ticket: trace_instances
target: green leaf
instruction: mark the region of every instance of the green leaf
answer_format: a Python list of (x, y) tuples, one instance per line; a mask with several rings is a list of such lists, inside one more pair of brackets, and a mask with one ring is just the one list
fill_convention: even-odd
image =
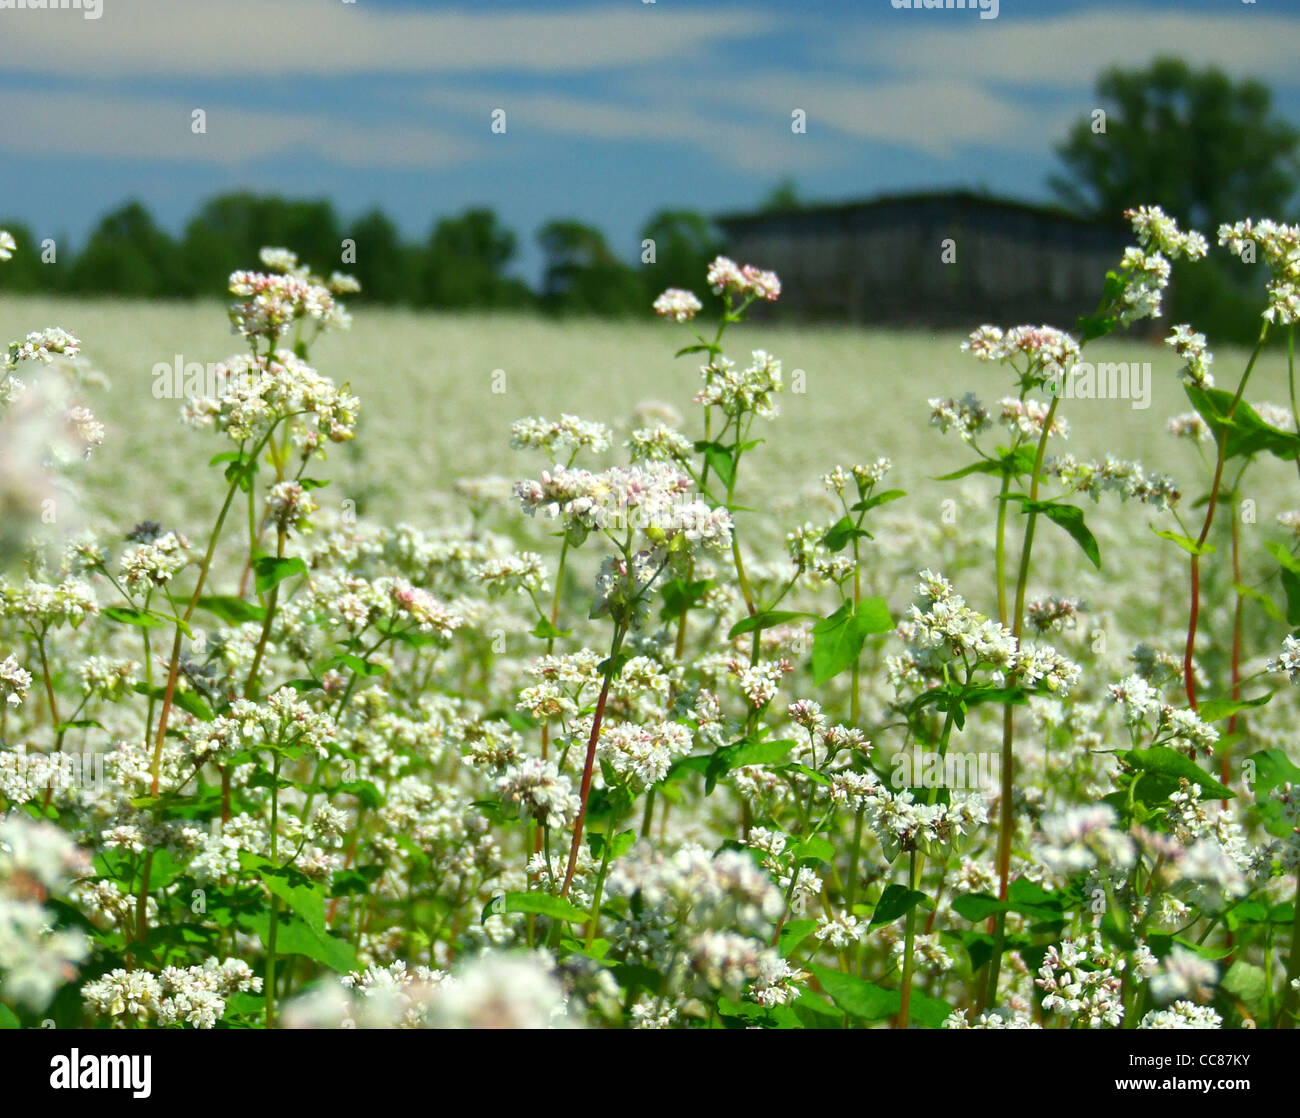
[(891, 923), (905, 915), (920, 903), (933, 910), (934, 905), (925, 894), (898, 884), (889, 884), (876, 904), (869, 926), (874, 927)]
[(98, 721), (93, 719), (79, 719), (61, 723), (55, 727), (55, 732), (61, 734), (73, 729), (103, 728), (102, 724)]
[(663, 584), (662, 591), (664, 605), (661, 611), (661, 619), (666, 621), (676, 619), (697, 606), (713, 584), (712, 580), (705, 579), (690, 581), (680, 578), (675, 578)]
[[(172, 700), (174, 704), (202, 721), (209, 722), (214, 721), (214, 714), (203, 699), (191, 691), (183, 691), (177, 685), (173, 690)], [(135, 693), (151, 697), (157, 700), (165, 700), (166, 688), (162, 686), (150, 687), (142, 681), (132, 686)]]
[(539, 892), (512, 892), (499, 895), (486, 905), (481, 916), (481, 923), (485, 923), (488, 917), (495, 914), (514, 913), (528, 913), (542, 915), (558, 920), (587, 923), (590, 919), (590, 914), (562, 898), (551, 894)]
[(1215, 545), (1208, 543), (1198, 544), (1196, 540), (1189, 536), (1167, 530), (1157, 530), (1154, 526), (1150, 527), (1156, 536), (1173, 542), (1183, 550), (1189, 554), (1197, 556), (1212, 554), (1216, 549)]
[(342, 794), (354, 796), (364, 807), (372, 809), (383, 806), (384, 798), (382, 791), (371, 781), (363, 780), (344, 781), (329, 789), (330, 796)]
[(676, 358), (687, 355), (704, 352), (713, 352), (716, 347), (708, 344), (692, 344), (679, 349), (674, 356)]
[(1119, 319), (1114, 315), (1079, 316), (1076, 326), (1081, 335), (1081, 340), (1085, 342), (1097, 339), (1110, 334), (1116, 327)]
[(817, 623), (813, 628), (812, 664), (815, 683), (820, 686), (835, 676), (852, 667), (858, 660), (867, 636), (888, 631), (895, 626), (886, 602), (881, 597), (862, 600), (855, 614), (851, 602), (846, 602), (830, 616)]
[(705, 771), (706, 781), (706, 794), (711, 794), (719, 778), (734, 769), (750, 765), (772, 764), (784, 760), (797, 744), (794, 740), (765, 740), (759, 741), (744, 740), (719, 748), (710, 757)]
[(197, 603), (197, 607), (213, 614), (228, 624), (235, 625), (251, 622), (264, 621), (266, 610), (259, 604), (248, 602), (236, 596), (202, 596)]
[(1140, 771), (1167, 778), (1176, 783), (1180, 779), (1185, 779), (1201, 788), (1206, 798), (1230, 799), (1236, 797), (1234, 792), (1214, 779), (1182, 753), (1166, 746), (1155, 746), (1144, 750), (1132, 750), (1119, 755), (1129, 766)]
[[(620, 857), (632, 848), (638, 839), (635, 831), (628, 830), (616, 834), (610, 844), (610, 855), (611, 859)], [(598, 832), (589, 835), (589, 844), (592, 856), (598, 860), (604, 858), (606, 836)]]
[(995, 459), (984, 459), (949, 474), (939, 476), (935, 480), (943, 481), (960, 479), (976, 473), (1015, 477), (1032, 476), (1036, 455), (1033, 447), (1021, 446), (1013, 452), (999, 447), (999, 457)]
[(829, 841), (814, 835), (806, 838), (796, 845), (790, 852), (795, 861), (802, 861), (806, 859), (812, 859), (830, 864), (835, 860), (835, 849)]
[(901, 998), (899, 991), (885, 989), (856, 977), (815, 964), (809, 963), (807, 967), (826, 993), (841, 1010), (853, 1017), (869, 1021), (881, 1020), (895, 1015), (900, 1010)]
[(976, 923), (1000, 912), (1015, 912), (1041, 921), (1054, 922), (1065, 918), (1060, 898), (1024, 878), (1020, 878), (1010, 884), (1006, 902), (986, 894), (969, 894), (956, 898), (952, 904), (952, 909), (965, 919)]
[[(313, 927), (297, 916), (280, 920), (277, 930), (276, 952), (279, 956), (302, 955), (321, 963), (337, 973), (346, 974), (358, 969), (354, 949), (348, 942)], [(257, 934), (269, 950), (270, 912), (264, 911), (241, 916), (241, 922)]]
[(1185, 390), (1195, 409), (1209, 425), (1217, 444), (1224, 448), (1225, 458), (1247, 457), (1264, 451), (1286, 461), (1294, 461), (1300, 454), (1300, 436), (1268, 425), (1244, 399), (1238, 401), (1233, 411), (1234, 394), (1225, 390), (1186, 384)]
[(266, 593), (287, 578), (307, 572), (306, 563), (299, 557), (292, 558), (269, 556), (263, 556), (256, 559), (253, 564), (255, 575), (255, 585), (258, 593)]
[(868, 532), (858, 527), (850, 517), (844, 516), (824, 534), (822, 542), (831, 552), (839, 552), (855, 539), (869, 536)]
[(324, 671), (331, 668), (346, 667), (359, 677), (371, 677), (386, 674), (387, 670), (382, 665), (370, 662), (352, 653), (343, 653), (329, 659), (322, 667)]
[(859, 501), (851, 506), (851, 511), (864, 512), (906, 496), (906, 491), (894, 489), (881, 492)]
[(0, 1003), (0, 1029), (17, 1029), (22, 1026), (19, 1019), (10, 1007)]
[(780, 625), (796, 619), (814, 617), (819, 615), (798, 611), (764, 611), (745, 618), (735, 624), (728, 632), (728, 639), (734, 639), (741, 635), (758, 630), (762, 630)]
[[(815, 964), (808, 964), (808, 969), (839, 1008), (852, 1017), (868, 1021), (878, 1021), (896, 1015), (901, 1007), (901, 993), (897, 990), (887, 990), (858, 978)], [(946, 1003), (929, 997), (914, 989), (910, 1000), (910, 1018), (917, 1023), (933, 1028), (940, 1028), (951, 1011)]]
[(1239, 959), (1230, 966), (1220, 982), (1221, 989), (1226, 992), (1243, 1005), (1252, 1018), (1260, 1019), (1264, 1013), (1269, 992), (1269, 987), (1264, 969)]
[(704, 441), (698, 441), (693, 445), (696, 451), (704, 454), (706, 461), (718, 476), (724, 486), (730, 488), (734, 481), (734, 462), (730, 451), (719, 443)]
[(1244, 710), (1260, 707), (1267, 704), (1274, 695), (1270, 693), (1253, 699), (1243, 700), (1223, 699), (1206, 701), (1199, 704), (1197, 713), (1203, 722), (1216, 722), (1230, 717)]
[(295, 869), (277, 867), (265, 859), (247, 852), (240, 852), (239, 859), (242, 867), (258, 874), (268, 889), (283, 902), (313, 930), (325, 933), (325, 914), (321, 887)]
[(1054, 502), (1032, 501), (1020, 494), (1012, 494), (1004, 498), (1021, 504), (1023, 513), (1032, 513), (1044, 516), (1067, 532), (1073, 538), (1096, 568), (1101, 569), (1099, 545), (1091, 532), (1086, 526), (1083, 511), (1074, 506)]
[(104, 616), (113, 621), (147, 629), (157, 628), (165, 624), (165, 618), (153, 612), (136, 608), (120, 607), (108, 607), (101, 611)]
[(795, 919), (787, 922), (782, 929), (778, 941), (778, 949), (783, 958), (788, 958), (797, 948), (817, 927), (817, 921), (812, 919)]
[(572, 633), (572, 629), (561, 630), (546, 618), (541, 618), (531, 633), (535, 638), (550, 640), (559, 639), (568, 636)]
[(1239, 583), (1234, 583), (1233, 589), (1243, 597), (1257, 602), (1270, 618), (1280, 623), (1285, 620), (1281, 611), (1272, 598), (1255, 588)]
[(1246, 759), (1254, 763), (1256, 776), (1252, 786), (1258, 798), (1266, 795), (1281, 784), (1289, 783), (1300, 785), (1300, 770), (1281, 749), (1275, 748), (1252, 754)]

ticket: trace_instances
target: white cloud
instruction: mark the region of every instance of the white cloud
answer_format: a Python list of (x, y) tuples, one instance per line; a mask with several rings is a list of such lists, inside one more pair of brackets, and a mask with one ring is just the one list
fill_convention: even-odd
[(238, 166), (277, 156), (309, 155), (347, 166), (398, 168), (436, 167), (462, 162), (476, 151), (469, 143), (425, 127), (390, 123), (379, 127), (333, 120), (329, 116), (228, 108), (206, 103), (206, 134), (191, 132), (192, 103), (166, 99), (114, 98), (59, 93), (5, 95), (5, 117), (0, 126), (0, 150), (25, 155), (35, 153), (112, 159), (153, 160)]
[(594, 71), (706, 56), (718, 40), (760, 33), (772, 25), (767, 16), (741, 11), (673, 11), (664, 4), (623, 3), (541, 12), (525, 9), (476, 13), (470, 8), (433, 11), (382, 9), (368, 4), (318, 0), (103, 0), (102, 18), (87, 21), (77, 10), (0, 10), (0, 32), (6, 70), (70, 78), (179, 76), (213, 78), (443, 73), (501, 70), (550, 74)]
[(1130, 9), (1094, 10), (1047, 18), (1014, 17), (1005, 4), (1000, 20), (955, 22), (944, 12), (907, 10), (869, 33), (850, 35), (840, 51), (844, 59), (902, 73), (942, 74), (952, 79), (1068, 87), (1091, 87), (1097, 75), (1106, 68), (1143, 66), (1160, 53), (1180, 57), (1196, 67), (1214, 65), (1237, 76), (1252, 76), (1278, 84), (1300, 84), (1295, 58), (1300, 54), (1300, 27), (1295, 20), (1266, 15), (1262, 6), (1232, 3), (1224, 14), (1137, 11)]

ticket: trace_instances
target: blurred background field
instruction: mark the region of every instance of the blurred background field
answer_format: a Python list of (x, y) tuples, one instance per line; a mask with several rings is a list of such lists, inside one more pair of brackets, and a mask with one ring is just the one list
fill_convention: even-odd
[[(325, 336), (313, 349), (313, 362), (323, 374), (352, 385), (364, 404), (356, 443), (331, 449), (329, 465), (317, 471), (335, 479), (324, 501), (355, 500), (361, 512), (388, 521), (420, 517), (456, 479), (487, 474), (522, 476), (540, 464), (509, 449), (509, 426), (518, 417), (568, 412), (629, 430), (635, 407), (649, 400), (669, 404), (685, 417), (686, 434), (699, 434), (691, 398), (699, 385), (699, 356), (672, 357), (691, 337), (684, 328), (653, 320), (552, 319), (527, 314), (434, 313), (360, 307), (350, 331)], [(728, 354), (738, 361), (760, 347), (782, 359), (787, 384), (774, 434), (745, 464), (746, 500), (764, 500), (810, 485), (835, 464), (892, 457), (900, 486), (941, 497), (947, 488), (924, 480), (966, 464), (970, 453), (955, 439), (927, 426), (927, 398), (975, 392), (987, 406), (1012, 391), (1009, 375), (961, 353), (962, 333), (914, 333), (828, 325), (801, 327), (747, 325), (728, 334)], [(81, 337), (85, 355), (108, 377), (112, 388), (87, 400), (109, 431), (83, 475), (93, 512), (114, 517), (190, 521), (186, 503), (214, 499), (205, 462), (223, 448), (212, 434), (192, 431), (179, 421), (180, 401), (155, 398), (153, 368), (159, 363), (220, 361), (239, 351), (220, 302), (162, 303), (7, 296), (0, 299), (0, 336), (10, 339), (38, 326), (60, 325)], [(1073, 430), (1065, 448), (1079, 456), (1120, 455), (1174, 475), (1188, 493), (1205, 485), (1196, 451), (1165, 433), (1168, 416), (1189, 410), (1172, 352), (1157, 342), (1129, 338), (1089, 347), (1090, 360), (1152, 363), (1152, 406), (1136, 410), (1128, 400), (1066, 400), (1061, 407)], [(1285, 353), (1270, 350), (1252, 376), (1252, 398), (1287, 402)], [(1221, 350), (1213, 365), (1221, 383), (1231, 388), (1247, 358), (1242, 350)], [(795, 370), (806, 373), (806, 392), (789, 391)], [(493, 392), (495, 370), (503, 370), (505, 392)], [(1262, 520), (1273, 494), (1259, 493)]]

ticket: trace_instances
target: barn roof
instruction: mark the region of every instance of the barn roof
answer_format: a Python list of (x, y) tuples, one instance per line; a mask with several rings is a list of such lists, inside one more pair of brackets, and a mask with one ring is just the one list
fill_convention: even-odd
[[(802, 223), (816, 223), (821, 220), (861, 216), (897, 208), (948, 208), (1028, 217), (1086, 228), (1106, 228), (1108, 224), (1084, 217), (1058, 206), (1039, 204), (966, 190), (950, 190), (888, 194), (869, 199), (799, 206), (794, 208), (759, 212), (721, 214), (714, 218), (716, 223), (729, 231), (739, 231), (747, 227), (785, 223), (796, 220)], [(1122, 228), (1117, 215), (1113, 228)]]

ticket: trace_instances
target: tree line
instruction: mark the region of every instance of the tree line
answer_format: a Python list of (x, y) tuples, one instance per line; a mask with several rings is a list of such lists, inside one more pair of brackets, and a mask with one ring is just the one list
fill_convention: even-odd
[(255, 266), (262, 246), (284, 246), (321, 275), (337, 270), (356, 276), (363, 288), (356, 301), (424, 308), (546, 309), (559, 312), (605, 315), (641, 313), (665, 286), (696, 286), (708, 263), (722, 248), (719, 233), (703, 214), (670, 208), (652, 215), (640, 232), (642, 260), (655, 268), (634, 267), (613, 250), (600, 230), (573, 219), (553, 220), (536, 231), (544, 262), (540, 286), (535, 289), (510, 272), (519, 250), (518, 238), (490, 208), (472, 208), (438, 219), (424, 241), (408, 242), (385, 212), (374, 208), (352, 221), (342, 219), (330, 202), (239, 192), (219, 195), (204, 203), (176, 238), (159, 226), (144, 203), (131, 201), (103, 217), (76, 253), (60, 239), (53, 242), (54, 265), (49, 262), (50, 247), (20, 222), (0, 222), (14, 236), (20, 250), (0, 274), (0, 289), (28, 293), (51, 292), (154, 298), (194, 298), (224, 294), (230, 272)]

